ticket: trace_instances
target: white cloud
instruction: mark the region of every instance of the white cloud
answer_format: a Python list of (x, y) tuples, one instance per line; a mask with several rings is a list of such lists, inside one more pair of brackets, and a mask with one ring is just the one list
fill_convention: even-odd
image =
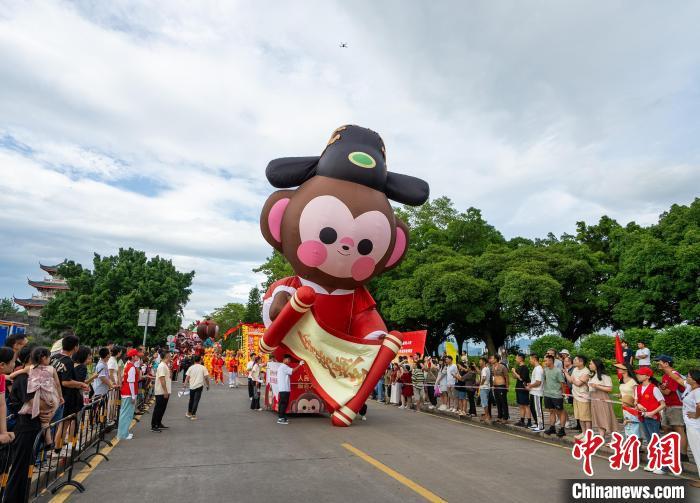
[(682, 2), (670, 9), (652, 4), (570, 2), (546, 3), (445, 2), (429, 4), (314, 1), (301, 4), (276, 3), (159, 1), (65, 2), (48, 0), (33, 2), (3, 2), (0, 11), (0, 231), (16, 245), (0, 252), (0, 295), (28, 294), (23, 282), (41, 259), (69, 257), (89, 261), (92, 250), (112, 254), (119, 246), (132, 246), (173, 258), (179, 267), (198, 271), (188, 319), (233, 299), (244, 300), (247, 288), (259, 280), (250, 270), (270, 252), (257, 229), (257, 214), (271, 188), (264, 179), (264, 166), (274, 156), (318, 154), (336, 125), (355, 122), (376, 129), (386, 140), (390, 169), (427, 178), (434, 196), (448, 195), (462, 208), (474, 206), (508, 236), (571, 232), (577, 219), (592, 221), (606, 213), (618, 219), (649, 223), (673, 202), (689, 203), (700, 185), (700, 150), (695, 133), (700, 129), (700, 98), (696, 92), (700, 64), (697, 2)]

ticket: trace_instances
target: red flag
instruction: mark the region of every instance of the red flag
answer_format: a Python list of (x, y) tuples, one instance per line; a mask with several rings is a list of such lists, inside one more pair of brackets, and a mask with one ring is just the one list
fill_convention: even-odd
[[(624, 360), (624, 354), (620, 339), (619, 332), (616, 332), (615, 337), (615, 354), (616, 362), (621, 364), (625, 363)], [(618, 379), (621, 379), (622, 376), (620, 371), (617, 372)]]

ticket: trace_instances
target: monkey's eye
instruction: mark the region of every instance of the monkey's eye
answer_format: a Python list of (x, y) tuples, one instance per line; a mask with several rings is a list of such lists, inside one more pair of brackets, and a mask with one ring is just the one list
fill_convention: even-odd
[(373, 248), (373, 244), (371, 240), (367, 239), (362, 239), (358, 244), (357, 248), (358, 252), (362, 255), (367, 255), (372, 252)]
[(333, 228), (329, 227), (325, 227), (320, 231), (319, 235), (319, 239), (325, 244), (329, 245), (335, 242), (337, 238), (337, 232)]

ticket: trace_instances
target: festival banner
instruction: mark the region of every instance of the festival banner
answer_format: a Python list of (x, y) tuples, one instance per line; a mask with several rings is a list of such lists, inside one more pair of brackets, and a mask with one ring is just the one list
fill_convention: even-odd
[(382, 346), (382, 341), (360, 339), (341, 334), (333, 334), (321, 327), (311, 312), (307, 312), (286, 335), (282, 342), (298, 359), (304, 360), (315, 388), (325, 400), (335, 407), (344, 405), (357, 394)]
[(457, 341), (454, 335), (449, 335), (445, 340), (445, 351), (446, 355), (451, 356), (455, 362), (457, 359), (458, 350), (457, 345)]
[(277, 397), (278, 391), (277, 373), (280, 363), (278, 362), (268, 362), (267, 366), (266, 379), (266, 384), (270, 386), (273, 396)]
[(265, 329), (264, 325), (260, 324), (243, 324), (241, 329), (242, 335), (242, 357), (241, 362), (242, 368), (245, 368), (250, 359), (250, 354), (254, 353), (257, 355), (263, 356), (263, 361), (268, 360), (261, 354), (260, 345), (260, 341), (264, 335)]
[(424, 354), (426, 337), (427, 337), (427, 330), (418, 330), (420, 331), (402, 332), (403, 339), (402, 346), (397, 355), (400, 356), (409, 356), (418, 353), (422, 356)]

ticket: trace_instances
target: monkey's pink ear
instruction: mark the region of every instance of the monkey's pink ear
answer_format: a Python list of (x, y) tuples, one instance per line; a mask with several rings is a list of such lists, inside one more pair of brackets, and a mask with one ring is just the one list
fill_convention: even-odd
[(267, 200), (263, 208), (260, 219), (260, 225), (263, 236), (268, 243), (280, 252), (282, 251), (282, 231), (281, 227), (284, 214), (294, 192), (293, 190), (281, 190), (273, 193)]
[(396, 267), (401, 261), (407, 252), (409, 231), (408, 226), (403, 222), (397, 218), (396, 221), (396, 237), (393, 250), (385, 266), (385, 270), (387, 270)]

